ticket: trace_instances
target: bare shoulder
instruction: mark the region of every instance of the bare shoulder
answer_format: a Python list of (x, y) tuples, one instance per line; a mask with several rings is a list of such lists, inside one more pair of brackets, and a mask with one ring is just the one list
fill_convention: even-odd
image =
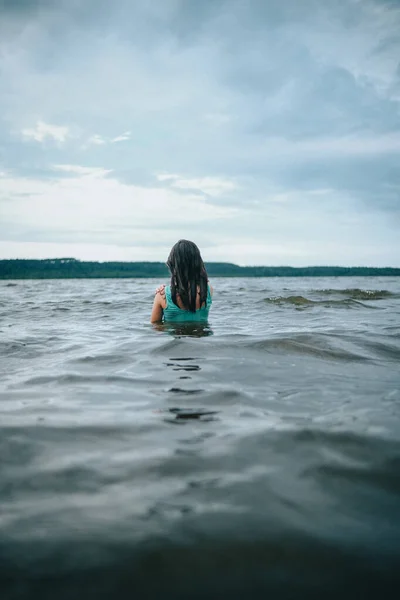
[(164, 310), (166, 307), (166, 297), (165, 290), (166, 284), (162, 284), (156, 288), (155, 295), (155, 302), (157, 302)]
[(208, 283), (210, 290), (211, 296), (213, 295), (214, 291), (214, 289), (210, 282), (208, 282)]

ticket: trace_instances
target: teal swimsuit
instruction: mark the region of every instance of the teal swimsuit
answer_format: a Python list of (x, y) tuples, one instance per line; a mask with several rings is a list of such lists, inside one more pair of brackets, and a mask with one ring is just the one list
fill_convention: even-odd
[(163, 311), (163, 322), (170, 322), (182, 323), (187, 322), (207, 322), (209, 310), (212, 303), (212, 298), (209, 284), (207, 287), (207, 299), (205, 305), (194, 313), (188, 310), (179, 308), (178, 306), (173, 303), (170, 286), (165, 286), (166, 307)]

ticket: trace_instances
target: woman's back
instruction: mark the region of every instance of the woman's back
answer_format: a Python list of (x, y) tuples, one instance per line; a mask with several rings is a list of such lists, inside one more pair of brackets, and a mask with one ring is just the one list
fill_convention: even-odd
[(209, 312), (212, 302), (212, 296), (210, 286), (207, 286), (207, 295), (206, 302), (200, 307), (200, 293), (197, 294), (196, 311), (192, 312), (184, 308), (179, 296), (177, 296), (177, 304), (173, 303), (171, 292), (171, 286), (165, 286), (165, 309), (163, 306), (163, 318), (164, 322), (207, 322)]

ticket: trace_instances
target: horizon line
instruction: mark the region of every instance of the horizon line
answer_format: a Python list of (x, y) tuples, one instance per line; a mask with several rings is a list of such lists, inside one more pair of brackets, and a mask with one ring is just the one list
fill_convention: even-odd
[[(244, 268), (279, 268), (302, 269), (314, 268), (343, 269), (400, 269), (400, 266), (392, 266), (388, 265), (382, 266), (360, 265), (341, 265), (337, 264), (333, 265), (315, 264), (311, 264), (298, 266), (294, 266), (287, 264), (272, 265), (264, 264), (251, 264), (241, 265), (236, 263), (225, 261), (214, 261), (204, 261), (204, 263), (210, 265), (214, 264), (234, 266), (241, 269)], [(67, 261), (83, 263), (93, 263), (104, 264), (111, 263), (138, 264), (142, 263), (157, 265), (165, 265), (165, 261), (137, 260), (89, 260), (72, 257), (59, 257), (37, 258), (30, 258), (0, 258), (0, 262), (7, 261)]]

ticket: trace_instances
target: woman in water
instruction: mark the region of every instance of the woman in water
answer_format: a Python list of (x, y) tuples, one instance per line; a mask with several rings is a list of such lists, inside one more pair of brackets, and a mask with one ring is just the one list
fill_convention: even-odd
[(173, 247), (168, 258), (167, 265), (171, 274), (171, 281), (169, 286), (162, 285), (156, 291), (151, 317), (151, 323), (166, 322), (206, 322), (212, 302), (213, 287), (208, 284), (207, 273), (199, 249), (195, 243), (185, 240), (180, 240)]

